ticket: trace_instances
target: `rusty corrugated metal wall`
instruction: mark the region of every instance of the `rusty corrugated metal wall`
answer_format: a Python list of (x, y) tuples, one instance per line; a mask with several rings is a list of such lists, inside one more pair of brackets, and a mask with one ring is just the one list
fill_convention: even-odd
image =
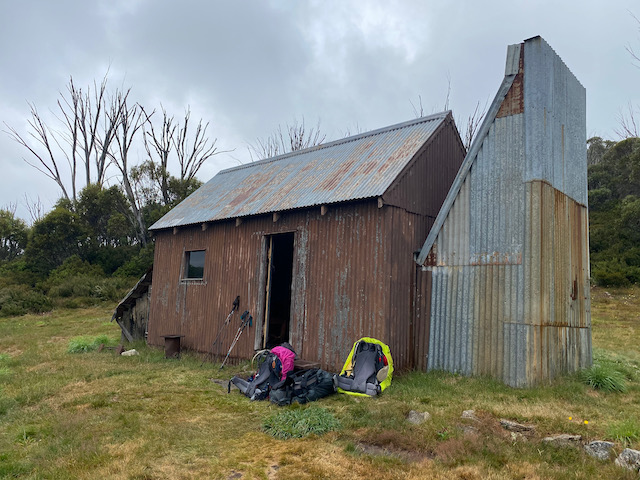
[[(208, 351), (237, 294), (241, 296), (240, 311), (249, 309), (254, 318), (254, 326), (246, 330), (232, 353), (235, 357), (250, 358), (256, 348), (260, 348), (264, 317), (266, 277), (265, 271), (266, 259), (265, 235), (286, 232), (295, 232), (290, 338), (300, 357), (307, 360), (318, 361), (326, 368), (336, 370), (340, 368), (354, 341), (364, 335), (369, 335), (390, 343), (397, 351), (403, 347), (390, 337), (389, 318), (389, 301), (393, 275), (400, 267), (394, 263), (385, 223), (394, 221), (387, 208), (378, 208), (377, 200), (332, 208), (323, 217), (318, 209), (284, 213), (275, 224), (270, 216), (248, 218), (238, 226), (229, 221), (213, 224), (204, 231), (199, 227), (182, 228), (175, 235), (170, 231), (158, 232), (156, 240), (155, 272), (149, 338), (149, 344), (162, 345), (162, 335), (177, 334), (184, 335), (183, 346), (200, 351)], [(204, 281), (180, 281), (184, 251), (206, 249)], [(213, 353), (224, 355), (240, 323), (237, 315)], [(405, 288), (407, 298), (411, 288)]]
[[(204, 352), (208, 352), (237, 294), (241, 297), (239, 312), (249, 309), (254, 318), (254, 326), (246, 330), (234, 350), (232, 357), (251, 358), (255, 350), (261, 348), (265, 306), (267, 235), (294, 231), (294, 246), (290, 341), (302, 359), (320, 362), (324, 368), (336, 371), (340, 369), (354, 341), (363, 336), (372, 336), (390, 345), (396, 368), (405, 369), (413, 366), (415, 342), (413, 337), (415, 264), (413, 254), (421, 245), (464, 157), (464, 150), (450, 115), (448, 120), (415, 157), (382, 198), (328, 206), (324, 216), (320, 207), (281, 213), (275, 223), (272, 215), (246, 217), (237, 225), (235, 220), (213, 222), (200, 226), (182, 227), (157, 231), (152, 299), (148, 342), (153, 345), (163, 345), (162, 335), (183, 334), (183, 346)], [(206, 250), (203, 281), (181, 280), (186, 251)], [(239, 324), (237, 314), (212, 352), (217, 355), (225, 355)]]
[[(561, 373), (574, 371), (591, 363), (591, 348), (586, 167), (585, 93), (582, 86), (551, 48), (539, 36), (509, 48), (505, 80), (492, 105), (487, 119), (472, 147), (419, 256), (419, 263), (425, 265), (419, 273), (417, 296), (422, 295), (421, 309), (429, 309), (430, 325), (427, 367), (477, 375), (491, 375), (513, 386), (526, 386), (548, 380)], [(430, 302), (424, 301), (430, 281)]]

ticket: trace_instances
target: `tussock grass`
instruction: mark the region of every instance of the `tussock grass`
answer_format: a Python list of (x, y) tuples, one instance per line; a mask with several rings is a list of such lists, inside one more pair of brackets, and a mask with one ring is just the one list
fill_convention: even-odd
[(612, 366), (600, 363), (594, 363), (591, 367), (585, 370), (581, 373), (581, 377), (584, 383), (595, 389), (607, 392), (626, 392), (626, 384), (624, 375), (620, 372), (614, 369)]
[(326, 409), (315, 406), (310, 406), (306, 408), (296, 408), (295, 407), (286, 409), (273, 413), (263, 420), (262, 425), (264, 431), (274, 437), (282, 439), (307, 437), (309, 435), (322, 435), (330, 431), (337, 430), (340, 426), (340, 422)]

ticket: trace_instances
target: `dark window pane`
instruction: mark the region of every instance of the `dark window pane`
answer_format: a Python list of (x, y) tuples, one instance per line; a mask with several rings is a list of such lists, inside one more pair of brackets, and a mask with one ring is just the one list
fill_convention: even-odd
[(205, 250), (199, 251), (193, 251), (187, 252), (187, 273), (186, 278), (190, 278), (201, 279), (203, 278), (205, 258)]

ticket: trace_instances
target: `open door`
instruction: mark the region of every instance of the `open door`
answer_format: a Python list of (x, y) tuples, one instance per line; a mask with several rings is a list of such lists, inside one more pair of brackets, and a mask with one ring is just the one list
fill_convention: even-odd
[(294, 249), (294, 232), (270, 235), (267, 239), (267, 257), (265, 303), (265, 317), (262, 348), (271, 348), (285, 342), (289, 342), (290, 336), (290, 323)]

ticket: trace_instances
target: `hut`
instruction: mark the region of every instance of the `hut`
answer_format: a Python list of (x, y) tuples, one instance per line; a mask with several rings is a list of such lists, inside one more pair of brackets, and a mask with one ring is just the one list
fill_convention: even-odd
[[(250, 359), (256, 350), (289, 341), (302, 359), (338, 371), (355, 340), (363, 336), (376, 337), (391, 347), (397, 367), (405, 370), (414, 366), (413, 315), (416, 268), (413, 255), (424, 242), (466, 154), (450, 112), (443, 112), (314, 147), (222, 171), (152, 226), (156, 241), (148, 339), (150, 345), (162, 345), (164, 336), (181, 336), (183, 347), (224, 356), (239, 325), (239, 314), (225, 328), (224, 323), (236, 296), (240, 296), (239, 312), (248, 310), (254, 319), (253, 326), (245, 329), (231, 356)], [(222, 329), (223, 335), (213, 344)]]
[(549, 45), (539, 36), (508, 47), (504, 79), (466, 156), (450, 111), (444, 112), (304, 150), (222, 171), (151, 227), (157, 241), (147, 342), (161, 346), (163, 336), (180, 336), (187, 348), (224, 356), (231, 338), (213, 344), (236, 297), (241, 296), (240, 310), (248, 310), (256, 322), (239, 341), (232, 355), (249, 359), (255, 351), (288, 340), (303, 359), (338, 371), (354, 340), (366, 335), (378, 338), (390, 346), (396, 366), (401, 369), (442, 370), (495, 377), (512, 386), (530, 386), (588, 366), (592, 362), (589, 275), (585, 89)]
[(585, 89), (549, 45), (539, 36), (508, 47), (505, 76), (498, 92), (416, 260), (420, 268), (417, 279), (417, 331), (422, 349), (417, 367), (430, 370), (439, 369), (470, 375), (492, 376), (514, 386), (529, 386), (590, 365), (592, 360), (591, 340), (587, 189)]

